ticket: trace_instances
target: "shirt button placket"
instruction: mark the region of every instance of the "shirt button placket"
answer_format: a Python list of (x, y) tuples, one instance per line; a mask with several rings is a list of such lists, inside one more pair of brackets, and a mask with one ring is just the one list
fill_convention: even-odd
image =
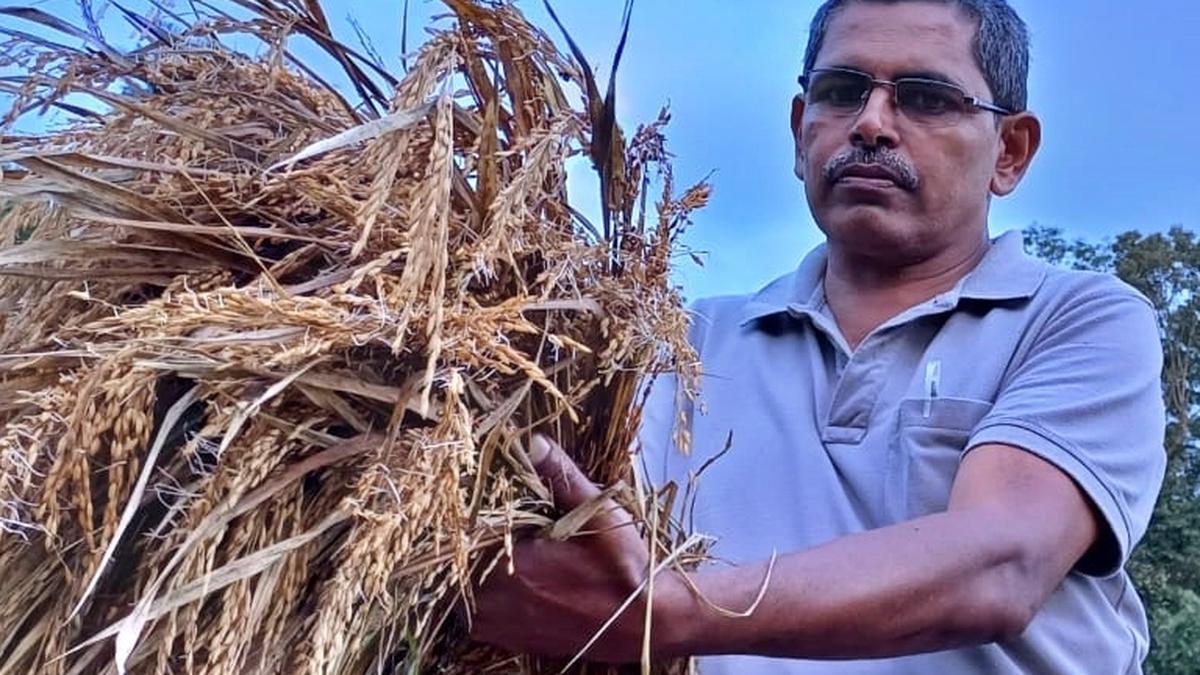
[(869, 336), (849, 358), (842, 369), (832, 394), (827, 423), (822, 435), (826, 442), (844, 444), (856, 444), (862, 441), (868, 429), (872, 412), (886, 375), (886, 360), (884, 356), (892, 330), (884, 333)]

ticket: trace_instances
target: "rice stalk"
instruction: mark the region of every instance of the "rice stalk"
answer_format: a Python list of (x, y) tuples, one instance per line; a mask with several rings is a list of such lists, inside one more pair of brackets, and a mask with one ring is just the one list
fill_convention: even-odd
[[(233, 0), (195, 4), (196, 17), (121, 12), (144, 38), (136, 49), (115, 48), (86, 20), (83, 27), (33, 8), (0, 9), (8, 125), (53, 107), (76, 116), (71, 122), (32, 136), (6, 131), (0, 144), (0, 511), (0, 673), (513, 673), (687, 672), (689, 663), (646, 663), (621, 669), (503, 654), (467, 640), (473, 581), (509, 569), (514, 535), (534, 527), (553, 537), (576, 536), (588, 513), (556, 513), (524, 450), (534, 431), (554, 436), (597, 483), (635, 515), (657, 567), (695, 564), (704, 544), (669, 517), (676, 489), (647, 493), (630, 460), (646, 382), (662, 372), (678, 374), (686, 396), (695, 395), (699, 366), (686, 338), (689, 320), (669, 277), (682, 231), (710, 194), (704, 182), (677, 195), (663, 138), (667, 114), (627, 136), (615, 122), (614, 87), (602, 90), (576, 47), (566, 56), (510, 3), (453, 0), (401, 77), (336, 38), (317, 0)], [(566, 186), (566, 162), (588, 156), (601, 177), (602, 223), (596, 227), (574, 207)], [(341, 93), (291, 49), (297, 36), (313, 41), (339, 69), (355, 95)], [(257, 40), (256, 49), (232, 49), (233, 38)]]

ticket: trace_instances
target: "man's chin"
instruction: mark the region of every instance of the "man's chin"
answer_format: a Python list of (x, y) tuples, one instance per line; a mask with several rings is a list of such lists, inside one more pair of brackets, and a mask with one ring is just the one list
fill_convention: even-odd
[(920, 260), (925, 256), (932, 243), (928, 228), (919, 223), (898, 214), (893, 210), (870, 206), (857, 206), (841, 214), (825, 219), (826, 225), (820, 227), (832, 245), (840, 247), (847, 254), (901, 265)]

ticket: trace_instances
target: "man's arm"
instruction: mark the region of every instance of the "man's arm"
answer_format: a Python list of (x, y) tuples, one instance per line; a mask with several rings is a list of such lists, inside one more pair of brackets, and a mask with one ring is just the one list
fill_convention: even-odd
[[(728, 653), (745, 653), (798, 658), (866, 658), (931, 651), (1013, 637), (1021, 632), (1044, 600), (1095, 540), (1098, 526), (1087, 501), (1071, 479), (1049, 463), (1016, 448), (992, 444), (974, 449), (962, 462), (947, 512), (844, 538), (807, 551), (791, 553), (778, 559), (763, 601), (749, 618), (727, 618), (700, 601), (674, 572), (657, 577), (652, 638), (655, 658)], [(531, 541), (517, 547), (515, 575), (499, 572), (480, 590), (474, 633), (477, 638), (524, 652), (558, 656), (573, 656), (641, 580), (647, 563), (644, 545), (627, 526), (627, 514), (609, 512), (595, 534), (563, 542)], [(758, 595), (768, 565), (764, 563), (691, 574), (691, 579), (705, 597), (717, 606), (736, 611), (747, 609)], [(565, 509), (599, 494), (557, 447), (534, 459)], [(587, 655), (596, 661), (633, 661), (640, 655), (643, 604), (626, 612)]]
[[(749, 653), (794, 658), (860, 658), (894, 656), (1014, 638), (1020, 634), (1044, 601), (1096, 539), (1098, 524), (1086, 499), (1073, 481), (1054, 466), (1017, 448), (989, 444), (972, 450), (962, 462), (947, 512), (843, 538), (808, 551), (786, 555), (777, 562), (768, 591), (756, 612), (745, 619), (724, 618), (690, 596), (674, 594), (662, 607), (662, 654)], [(709, 600), (727, 609), (742, 610), (754, 601), (767, 568), (764, 564), (693, 574), (693, 581)]]

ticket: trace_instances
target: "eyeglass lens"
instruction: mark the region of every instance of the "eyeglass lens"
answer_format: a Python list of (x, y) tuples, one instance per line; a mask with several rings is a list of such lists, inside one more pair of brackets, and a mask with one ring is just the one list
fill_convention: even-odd
[[(949, 121), (947, 117), (959, 116), (967, 112), (968, 106), (964, 93), (953, 85), (919, 78), (900, 78), (894, 82), (896, 104), (902, 113), (918, 121), (939, 122)], [(843, 71), (818, 71), (811, 74), (807, 95), (808, 102), (828, 109), (838, 114), (851, 114), (859, 112), (873, 89), (873, 79), (865, 74)]]

